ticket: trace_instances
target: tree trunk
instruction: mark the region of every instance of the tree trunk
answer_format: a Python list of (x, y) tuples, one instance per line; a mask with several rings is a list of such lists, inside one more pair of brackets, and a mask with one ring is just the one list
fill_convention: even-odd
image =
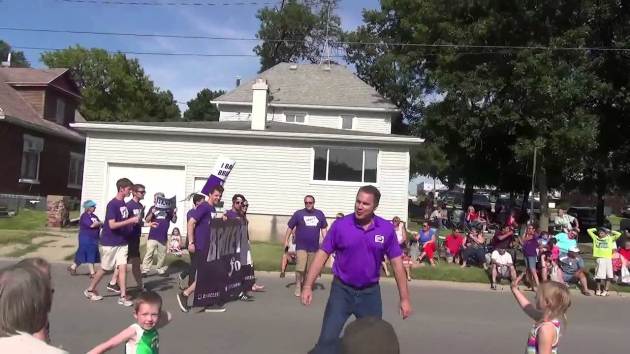
[(545, 167), (541, 166), (538, 168), (537, 175), (538, 189), (540, 196), (540, 214), (538, 223), (541, 230), (544, 231), (548, 231), (549, 225), (549, 221), (550, 215), (548, 205), (548, 189), (546, 172)]
[(598, 226), (603, 226), (605, 219), (604, 211), (605, 203), (605, 196), (607, 187), (607, 183), (606, 176), (604, 172), (600, 170), (597, 175), (596, 188), (597, 199), (596, 208), (596, 218)]
[(466, 183), (464, 193), (464, 199), (463, 204), (462, 206), (464, 210), (466, 210), (468, 206), (472, 205), (474, 190), (474, 186), (470, 184)]

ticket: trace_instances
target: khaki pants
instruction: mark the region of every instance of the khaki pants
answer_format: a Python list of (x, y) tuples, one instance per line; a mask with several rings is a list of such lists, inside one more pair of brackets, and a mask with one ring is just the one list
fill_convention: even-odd
[(308, 252), (304, 250), (297, 250), (296, 253), (296, 259), (297, 257), (295, 271), (298, 272), (303, 273), (305, 276), (308, 269), (314, 260), (315, 254), (314, 252)]
[(156, 269), (160, 272), (167, 270), (164, 266), (165, 259), (167, 250), (166, 246), (155, 240), (148, 240), (146, 244), (146, 254), (145, 254), (142, 266), (142, 272), (146, 273), (146, 272), (150, 271), (152, 265), (155, 257), (157, 259), (157, 264)]

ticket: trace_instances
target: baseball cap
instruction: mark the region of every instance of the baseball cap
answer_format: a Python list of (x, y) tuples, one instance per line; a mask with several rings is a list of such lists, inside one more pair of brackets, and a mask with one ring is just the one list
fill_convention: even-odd
[(340, 343), (340, 353), (345, 354), (399, 354), (400, 351), (398, 339), (392, 325), (382, 319), (374, 317), (363, 317), (352, 322), (345, 330), (344, 335)]
[(92, 200), (88, 200), (83, 203), (83, 207), (84, 209), (92, 207), (95, 207), (96, 205), (96, 203)]
[(577, 247), (573, 247), (568, 250), (570, 252), (579, 253), (581, 252), (579, 248)]

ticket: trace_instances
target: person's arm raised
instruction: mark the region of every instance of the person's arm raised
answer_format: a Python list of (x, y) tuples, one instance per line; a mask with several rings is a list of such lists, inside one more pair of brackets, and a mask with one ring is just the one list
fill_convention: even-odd
[(520, 282), (526, 273), (524, 272), (514, 280), (511, 285), (511, 290), (513, 294), (519, 305), (527, 315), (535, 321), (539, 321), (542, 317), (542, 312), (536, 309), (518, 288)]
[(136, 337), (136, 331), (134, 327), (130, 326), (125, 329), (107, 341), (100, 344), (94, 348), (90, 350), (87, 354), (99, 354), (104, 353), (115, 347), (128, 341)]
[(312, 287), (316, 279), (320, 273), (329, 257), (329, 254), (321, 249), (317, 251), (312, 264), (309, 268), (306, 278), (302, 287), (301, 298), (302, 304), (306, 306), (310, 305), (312, 301)]

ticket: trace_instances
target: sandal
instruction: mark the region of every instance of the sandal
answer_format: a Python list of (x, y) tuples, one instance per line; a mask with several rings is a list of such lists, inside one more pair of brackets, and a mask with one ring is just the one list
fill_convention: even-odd
[(261, 285), (255, 284), (254, 283), (251, 290), (255, 292), (265, 292), (265, 287)]
[(76, 269), (73, 269), (70, 265), (69, 267), (68, 265), (67, 270), (70, 274), (70, 275), (75, 276), (77, 275)]
[(93, 279), (95, 275), (95, 273), (90, 273), (89, 276), (90, 279)]

